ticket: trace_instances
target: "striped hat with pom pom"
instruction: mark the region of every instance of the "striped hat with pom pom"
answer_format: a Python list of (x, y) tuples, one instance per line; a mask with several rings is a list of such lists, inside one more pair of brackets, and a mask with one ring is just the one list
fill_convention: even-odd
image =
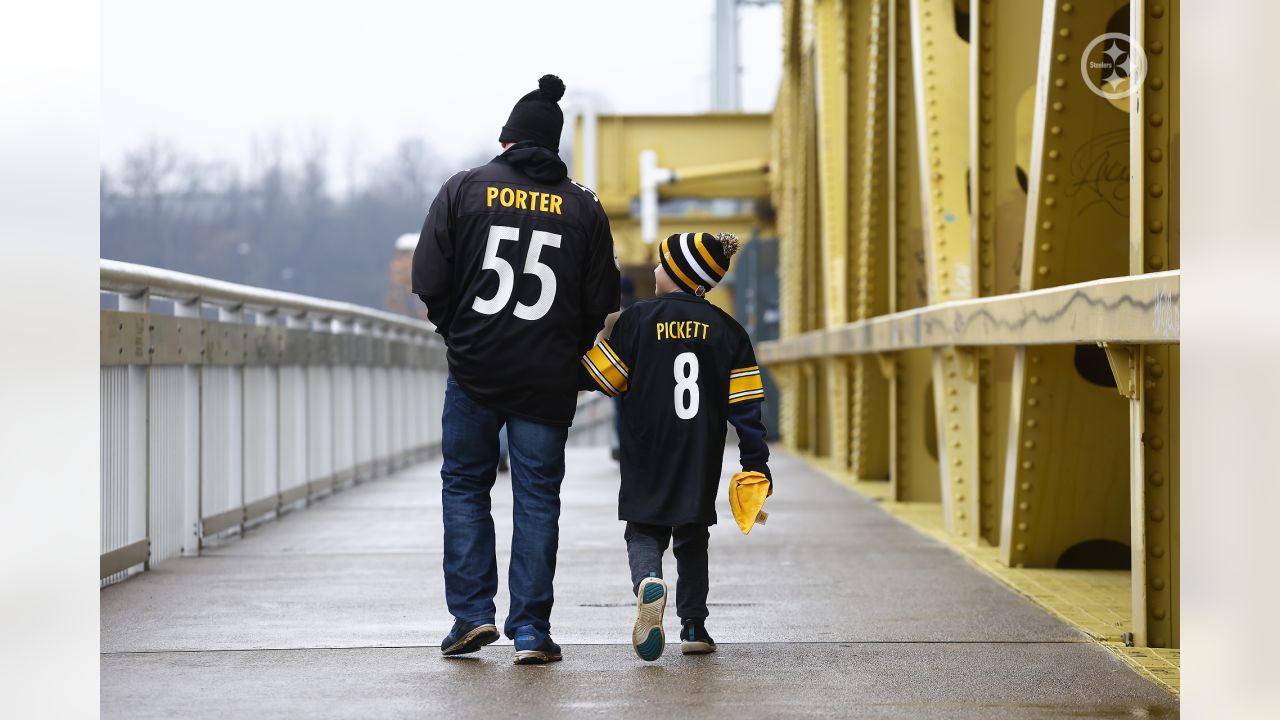
[(735, 235), (728, 233), (714, 235), (704, 232), (672, 234), (660, 243), (658, 260), (668, 275), (681, 289), (696, 295), (699, 287), (708, 292), (719, 283), (728, 271), (731, 257), (737, 252), (740, 243)]
[(538, 89), (524, 95), (515, 105), (499, 137), (501, 143), (528, 141), (557, 152), (563, 125), (563, 113), (558, 103), (565, 91), (564, 82), (556, 76), (548, 74), (540, 78)]

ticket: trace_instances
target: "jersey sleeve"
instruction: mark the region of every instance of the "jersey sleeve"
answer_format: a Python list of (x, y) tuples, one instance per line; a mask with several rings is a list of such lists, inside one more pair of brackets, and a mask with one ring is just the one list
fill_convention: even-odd
[(426, 305), (428, 317), (436, 326), (438, 333), (447, 339), (455, 308), (453, 308), (455, 247), (451, 209), (454, 181), (452, 177), (442, 187), (429, 209), (414, 254), (412, 268), (412, 289)]
[(620, 297), (620, 273), (615, 252), (614, 243), (607, 217), (601, 209), (598, 213), (597, 223), (590, 242), (591, 249), (587, 261), (582, 285), (580, 342), (578, 352), (590, 347), (608, 314), (618, 310)]
[(611, 397), (626, 392), (629, 386), (631, 367), (634, 357), (633, 348), (634, 342), (632, 322), (625, 310), (618, 318), (614, 325), (609, 338), (599, 340), (581, 358), (582, 367), (597, 389)]
[(740, 334), (738, 343), (732, 354), (730, 366), (728, 402), (731, 406), (743, 403), (764, 401), (765, 396), (763, 384), (759, 369), (749, 337), (744, 332)]

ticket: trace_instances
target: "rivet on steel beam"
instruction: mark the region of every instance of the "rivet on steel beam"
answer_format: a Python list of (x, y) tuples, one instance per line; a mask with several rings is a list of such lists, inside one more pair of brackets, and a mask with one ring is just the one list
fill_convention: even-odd
[(1047, 253), (1052, 251), (1052, 244), (1047, 242), (1040, 245), (1040, 250)]
[(1160, 558), (1164, 556), (1164, 550), (1163, 546), (1156, 544), (1158, 545), (1154, 545), (1150, 548), (1150, 552), (1153, 557)]
[(1027, 440), (1023, 442), (1026, 449), (1035, 449), (1035, 442), (1032, 440)]
[(1153, 5), (1150, 10), (1152, 17), (1156, 18), (1160, 18), (1164, 15), (1164, 10), (1163, 6), (1159, 5)]
[(1148, 259), (1148, 265), (1152, 268), (1158, 270), (1164, 266), (1164, 261), (1162, 257), (1158, 256), (1153, 256)]
[(1027, 404), (1032, 407), (1038, 406), (1038, 398), (1032, 397), (1027, 400)]
[(1037, 365), (1040, 361), (1040, 356), (1032, 353), (1029, 357), (1030, 362)]
[(1152, 220), (1149, 224), (1149, 231), (1152, 233), (1159, 233), (1163, 231), (1164, 227), (1162, 221), (1158, 220)]
[(1157, 436), (1155, 436), (1150, 438), (1148, 442), (1148, 446), (1155, 450), (1159, 450), (1163, 448), (1164, 444), (1163, 439)]
[(1052, 207), (1056, 205), (1056, 200), (1050, 196), (1045, 199), (1045, 206)]
[(1048, 173), (1045, 178), (1047, 183), (1055, 183), (1057, 178), (1055, 173)]
[(1043, 230), (1047, 231), (1051, 231), (1053, 229), (1054, 225), (1052, 221), (1044, 221), (1041, 226)]
[(1148, 482), (1155, 486), (1162, 486), (1164, 482), (1164, 474), (1158, 471), (1154, 471), (1148, 475)]
[(1151, 162), (1160, 162), (1163, 158), (1163, 151), (1159, 148), (1153, 148), (1148, 152), (1148, 157)]
[[(1019, 544), (1016, 544), (1016, 550), (1019, 552), (1024, 552), (1026, 548), (1025, 544), (1021, 543), (1017, 543)], [(1023, 529), (1025, 528), (1021, 528), (1019, 529)]]
[(1054, 86), (1060, 89), (1064, 88), (1066, 83), (1065, 79), (1061, 78), (1054, 79)]
[(1050, 128), (1050, 133), (1056, 136), (1061, 135), (1062, 131), (1061, 127), (1055, 125)]
[(1162, 522), (1166, 516), (1161, 508), (1156, 508), (1151, 511), (1150, 516), (1153, 522)]
[(1060, 155), (1059, 151), (1055, 149), (1051, 149), (1048, 153), (1048, 156), (1052, 159), (1057, 159)]
[(1033, 375), (1029, 377), (1030, 384), (1035, 385), (1039, 384), (1040, 380), (1038, 376)]
[(1062, 111), (1064, 107), (1063, 103), (1059, 101), (1052, 104), (1052, 107), (1055, 111), (1060, 112)]
[(1148, 404), (1148, 410), (1153, 414), (1161, 414), (1164, 408), (1163, 403), (1157, 399), (1151, 399)]
[(1029, 510), (1029, 503), (1028, 503), (1024, 501), (1019, 503), (1019, 509), (1025, 511)]
[(1021, 467), (1025, 470), (1031, 470), (1034, 466), (1031, 461), (1027, 460), (1022, 462)]
[(1064, 3), (1062, 6), (1062, 11), (1065, 13), (1071, 13), (1073, 9), (1072, 3)]
[(1154, 127), (1160, 127), (1163, 123), (1163, 116), (1159, 113), (1152, 113), (1149, 117), (1149, 123)]
[(1149, 52), (1152, 54), (1157, 55), (1161, 54), (1163, 50), (1163, 46), (1162, 41), (1156, 40), (1148, 45), (1147, 50)]
[(1031, 483), (1025, 482), (1020, 484), (1020, 489), (1025, 492), (1032, 490), (1031, 489)]
[(1066, 62), (1068, 56), (1064, 53), (1058, 53), (1055, 58), (1057, 62), (1062, 63)]
[(1165, 585), (1165, 581), (1161, 578), (1152, 578), (1151, 584), (1152, 588), (1159, 591), (1164, 589)]
[(1148, 83), (1150, 87), (1154, 90), (1161, 90), (1164, 85), (1163, 79), (1159, 78), (1152, 78)]
[(1027, 523), (1023, 522), (1021, 522), (1017, 524), (1017, 526), (1018, 530), (1022, 531), (1026, 531), (1027, 529)]

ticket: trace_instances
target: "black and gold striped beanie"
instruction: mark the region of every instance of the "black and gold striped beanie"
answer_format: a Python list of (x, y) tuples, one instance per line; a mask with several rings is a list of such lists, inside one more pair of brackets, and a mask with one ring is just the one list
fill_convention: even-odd
[(727, 233), (714, 235), (703, 231), (671, 235), (661, 242), (659, 249), (659, 261), (672, 280), (682, 289), (694, 295), (700, 285), (708, 292), (721, 281), (729, 269), (730, 259), (739, 247), (739, 242), (735, 235)]

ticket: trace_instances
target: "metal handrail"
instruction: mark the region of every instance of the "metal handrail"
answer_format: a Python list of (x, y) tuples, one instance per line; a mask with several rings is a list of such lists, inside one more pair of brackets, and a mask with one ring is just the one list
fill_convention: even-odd
[(166, 298), (186, 302), (197, 300), (214, 305), (291, 311), (295, 314), (309, 313), (315, 316), (374, 322), (420, 333), (434, 332), (435, 326), (430, 322), (345, 302), (326, 300), (288, 292), (265, 289), (154, 267), (106, 259), (100, 259), (100, 289), (130, 295), (148, 291)]

